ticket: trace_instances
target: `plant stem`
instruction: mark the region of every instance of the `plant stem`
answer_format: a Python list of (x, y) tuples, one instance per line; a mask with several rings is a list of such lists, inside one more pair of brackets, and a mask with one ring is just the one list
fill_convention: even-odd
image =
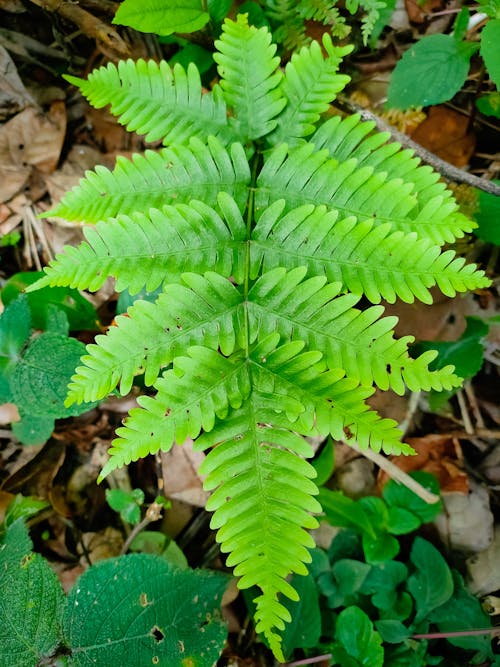
[(380, 454), (370, 449), (361, 449), (358, 445), (354, 444), (350, 440), (349, 445), (358, 452), (375, 463), (377, 465), (393, 479), (399, 482), (415, 493), (419, 497), (427, 503), (432, 504), (439, 502), (439, 496), (429, 491), (414, 479), (389, 460)]
[(297, 667), (305, 665), (315, 664), (326, 660), (330, 660), (332, 658), (332, 654), (326, 654), (309, 658), (308, 658), (284, 664), (283, 667)]
[(137, 535), (151, 523), (160, 519), (162, 515), (163, 505), (159, 503), (153, 502), (148, 508), (144, 517), (132, 530), (124, 543), (120, 553), (122, 555), (126, 554), (131, 544)]
[(478, 177), (454, 166), (430, 152), (404, 134), (386, 123), (380, 118), (368, 110), (352, 102), (346, 98), (339, 96), (335, 103), (341, 110), (346, 110), (352, 113), (358, 113), (363, 120), (367, 120), (375, 122), (377, 129), (382, 132), (389, 132), (392, 138), (404, 147), (412, 149), (415, 153), (424, 163), (428, 164), (448, 180), (460, 183), (464, 183), (488, 193), (499, 196), (500, 194), (500, 186), (486, 179)]
[(435, 639), (474, 636), (487, 635), (491, 635), (493, 636), (500, 635), (500, 627), (492, 627), (483, 629), (449, 632), (424, 633), (420, 634), (415, 634), (411, 636), (414, 639)]

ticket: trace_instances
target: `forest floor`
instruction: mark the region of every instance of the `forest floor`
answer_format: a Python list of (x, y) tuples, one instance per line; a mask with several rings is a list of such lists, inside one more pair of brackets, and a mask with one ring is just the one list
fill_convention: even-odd
[[(118, 155), (129, 156), (145, 147), (142, 139), (125, 131), (105, 109), (94, 110), (60, 74), (87, 75), (93, 68), (122, 57), (172, 57), (175, 45), (159, 43), (155, 37), (110, 26), (115, 4), (109, 0), (81, 2), (96, 21), (77, 21), (73, 15), (39, 8), (40, 1), (0, 0), (0, 290), (19, 272), (39, 271), (66, 245), (81, 241), (82, 227), (51, 217), (40, 219), (37, 215), (52, 208), (65, 191), (76, 185), (85, 172), (99, 164), (112, 167)], [(433, 412), (425, 395), (378, 393), (373, 401), (380, 413), (404, 425), (408, 439), (420, 455), (394, 462), (404, 470), (426, 470), (438, 476), (447, 509), (433, 529), (433, 538), (465, 574), (476, 594), (487, 597), (490, 611), (500, 615), (500, 375), (500, 326), (491, 325), (482, 343), (483, 366), (446, 405)], [(105, 486), (94, 483), (116, 429), (136, 399), (134, 395), (110, 399), (81, 416), (57, 420), (55, 430), (46, 442), (32, 446), (21, 445), (10, 428), (18, 417), (13, 403), (0, 404), (0, 518), (16, 493), (43, 498), (50, 505), (31, 522), (35, 548), (48, 558), (67, 591), (89, 563), (122, 553), (128, 531), (106, 502)], [(401, 52), (400, 34), (408, 41), (426, 33), (449, 31), (451, 18), (441, 0), (432, 0), (441, 22), (428, 19), (429, 3), (401, 5), (398, 18), (375, 50), (361, 49), (347, 62), (353, 79), (344, 104), (366, 109), (448, 163), (485, 180), (500, 179), (499, 128), (494, 120), (473, 114), (466, 91), (447, 103), (423, 111), (387, 113), (383, 110), (389, 76)], [(203, 506), (206, 498), (196, 471), (200, 457), (187, 446), (161, 458), (149, 457), (112, 479), (116, 488), (142, 488), (149, 502), (162, 492), (172, 500), (172, 508), (154, 527), (174, 539), (191, 566), (223, 567)], [(437, 295), (434, 305), (402, 304), (387, 307), (419, 341), (458, 341), (470, 316), (485, 320), (499, 314), (499, 247), (471, 235), (457, 245), (458, 252), (479, 263), (492, 280), (492, 288), (451, 300)], [(354, 498), (378, 493), (385, 474), (372, 460), (342, 443), (335, 443), (335, 469), (329, 484)], [(252, 667), (266, 664), (266, 654), (250, 631), (239, 600), (226, 607), (232, 636), (231, 657), (220, 663)], [(110, 284), (89, 297), (98, 312), (101, 332), (106, 330), (117, 313), (117, 297)], [(474, 208), (474, 196), (467, 185), (450, 182), (464, 207)], [(75, 335), (85, 343), (91, 342), (97, 331), (82, 330)], [(474, 87), (474, 75), (466, 85)]]

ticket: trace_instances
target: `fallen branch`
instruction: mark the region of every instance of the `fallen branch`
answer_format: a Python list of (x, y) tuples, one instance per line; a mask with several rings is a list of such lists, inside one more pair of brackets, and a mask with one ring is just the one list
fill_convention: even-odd
[(382, 132), (388, 132), (391, 136), (391, 138), (399, 143), (405, 148), (412, 149), (421, 160), (432, 167), (449, 181), (466, 184), (493, 195), (500, 196), (500, 187), (491, 181), (473, 175), (452, 165), (424, 148), (405, 134), (392, 127), (379, 117), (370, 111), (354, 103), (348, 99), (343, 97), (338, 97), (334, 104), (341, 110), (359, 114), (363, 120), (374, 122), (378, 130)]

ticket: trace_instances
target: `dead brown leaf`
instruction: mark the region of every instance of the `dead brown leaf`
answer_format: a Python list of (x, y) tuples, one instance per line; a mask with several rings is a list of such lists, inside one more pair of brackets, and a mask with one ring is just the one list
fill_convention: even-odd
[(193, 441), (188, 440), (181, 447), (175, 446), (167, 453), (163, 454), (161, 460), (165, 494), (170, 498), (174, 498), (195, 506), (204, 507), (209, 494), (203, 490), (202, 482), (197, 471), (205, 457), (204, 453), (193, 450)]
[[(469, 478), (462, 466), (463, 457), (459, 439), (449, 434), (430, 434), (424, 437), (414, 438), (406, 438), (405, 441), (414, 448), (417, 453), (415, 456), (394, 456), (389, 459), (406, 473), (421, 470), (431, 473), (437, 478), (442, 492), (459, 492), (465, 494), (469, 491)], [(383, 487), (389, 478), (385, 472), (380, 471), (378, 477), (379, 488)]]
[(443, 105), (430, 107), (427, 119), (422, 122), (411, 135), (412, 139), (442, 159), (457, 167), (465, 167), (468, 163), (475, 150), (475, 136), (469, 129), (469, 120), (467, 116), (457, 112)]

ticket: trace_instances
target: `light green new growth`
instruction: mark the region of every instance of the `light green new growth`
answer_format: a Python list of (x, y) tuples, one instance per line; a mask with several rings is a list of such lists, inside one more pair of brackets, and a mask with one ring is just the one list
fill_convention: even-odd
[(118, 432), (101, 478), (117, 467), (193, 438), (198, 449), (209, 452), (202, 467), (217, 537), (242, 587), (259, 586), (255, 623), (281, 661), (280, 632), (289, 618), (280, 596), (298, 597), (288, 581), (290, 573), (305, 573), (313, 542), (307, 531), (318, 523), (312, 515), (320, 512), (312, 467), (304, 460), (314, 453), (303, 436), (328, 436), (391, 453), (412, 453), (393, 421), (379, 417), (365, 402), (376, 386), (398, 392), (451, 389), (461, 383), (450, 367), (430, 372), (433, 351), (412, 360), (407, 349), (413, 337), (394, 338), (395, 317), (383, 317), (383, 306), (355, 307), (363, 296), (374, 304), (395, 300), (432, 302), (431, 286), (449, 295), (489, 285), (484, 274), (440, 246), (473, 229), (435, 173), (358, 118), (319, 118), (348, 79), (336, 71), (347, 48), (335, 48), (327, 36), (324, 40), (325, 58), (316, 42), (295, 55), (282, 74), (267, 29), (251, 27), (241, 14), (236, 22), (226, 20), (215, 56), (221, 80), (211, 93), (203, 93), (196, 69), (129, 61), (97, 70), (85, 81), (72, 79), (94, 106), (108, 105), (122, 123), (152, 139), (163, 139), (166, 149), (119, 161), (113, 172), (100, 166), (64, 197), (54, 212), (68, 219), (98, 223), (85, 229), (86, 242), (56, 257), (37, 286), (64, 285), (96, 291), (111, 275), (118, 290), (164, 289), (155, 303), (138, 301), (89, 347), (70, 384), (67, 404), (101, 399), (117, 387), (125, 395), (140, 372), (156, 393), (143, 397)]

